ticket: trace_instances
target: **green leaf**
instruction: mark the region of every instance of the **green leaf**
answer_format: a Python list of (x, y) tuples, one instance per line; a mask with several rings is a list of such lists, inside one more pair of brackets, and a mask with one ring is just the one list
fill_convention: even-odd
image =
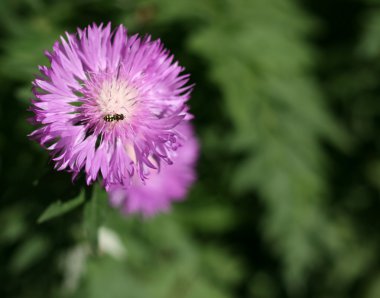
[(43, 258), (47, 253), (49, 248), (49, 244), (48, 240), (40, 235), (35, 235), (20, 244), (22, 245), (17, 247), (13, 256), (12, 255), (10, 266), (12, 273), (17, 274), (29, 268)]
[(59, 200), (50, 205), (41, 215), (36, 222), (40, 223), (44, 222), (66, 213), (81, 205), (85, 201), (84, 192), (82, 191), (79, 195), (79, 196), (66, 202), (62, 202)]

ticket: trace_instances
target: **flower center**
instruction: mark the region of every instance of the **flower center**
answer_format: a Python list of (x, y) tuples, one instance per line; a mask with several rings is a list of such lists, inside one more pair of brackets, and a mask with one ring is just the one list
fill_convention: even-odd
[(127, 120), (131, 118), (136, 107), (137, 90), (134, 88), (128, 85), (126, 81), (115, 79), (105, 80), (102, 84), (97, 100), (100, 110), (105, 118), (110, 117), (110, 119), (122, 120), (126, 119)]

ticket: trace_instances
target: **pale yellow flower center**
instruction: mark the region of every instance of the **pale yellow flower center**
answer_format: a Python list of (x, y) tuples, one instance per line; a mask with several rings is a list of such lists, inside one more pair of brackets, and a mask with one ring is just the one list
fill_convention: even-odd
[(136, 108), (136, 100), (138, 93), (136, 89), (128, 85), (126, 81), (115, 79), (104, 81), (100, 90), (97, 100), (100, 109), (104, 116), (108, 115), (123, 114), (123, 120), (127, 120), (131, 118)]

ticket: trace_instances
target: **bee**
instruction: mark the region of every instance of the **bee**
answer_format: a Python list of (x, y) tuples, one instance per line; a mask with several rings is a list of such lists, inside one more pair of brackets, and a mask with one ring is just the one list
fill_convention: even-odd
[(122, 114), (108, 114), (103, 117), (104, 121), (109, 122), (124, 120), (124, 115)]

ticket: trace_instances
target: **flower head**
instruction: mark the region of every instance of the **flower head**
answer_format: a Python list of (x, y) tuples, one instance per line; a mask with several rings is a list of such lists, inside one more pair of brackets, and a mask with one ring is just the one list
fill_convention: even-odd
[[(111, 204), (120, 208), (125, 214), (136, 213), (140, 213), (146, 216), (150, 216), (162, 211), (167, 211), (170, 207), (172, 201), (182, 200), (185, 196), (189, 187), (193, 182), (195, 178), (195, 172), (194, 167), (198, 154), (198, 144), (193, 134), (192, 127), (188, 124), (184, 124), (179, 127), (182, 139), (184, 139), (183, 146), (179, 147), (173, 159), (173, 165), (163, 164), (159, 171), (151, 171), (149, 179), (143, 181), (140, 179), (133, 179), (132, 184), (128, 188), (118, 185), (111, 185), (109, 191)], [(151, 159), (154, 164), (155, 160), (155, 156), (152, 156)]]
[[(75, 177), (84, 169), (88, 185), (101, 174), (106, 190), (112, 185), (130, 186), (132, 176), (137, 175), (143, 181), (152, 169), (158, 170), (163, 163), (171, 164), (182, 139), (178, 130), (179, 125), (191, 119), (186, 102), (190, 98), (191, 86), (186, 85), (189, 76), (182, 73), (184, 69), (177, 64), (159, 40), (153, 41), (148, 37), (142, 38), (137, 35), (128, 36), (125, 28), (121, 24), (113, 33), (110, 24), (106, 26), (89, 26), (83, 30), (78, 29), (77, 34), (67, 34), (54, 44), (52, 52), (45, 53), (50, 61), (50, 66), (39, 66), (41, 74), (33, 82), (34, 98), (32, 102), (31, 110), (34, 114), (31, 122), (39, 126), (30, 136), (51, 152), (56, 169), (71, 171)], [(156, 162), (150, 161), (153, 155)]]

